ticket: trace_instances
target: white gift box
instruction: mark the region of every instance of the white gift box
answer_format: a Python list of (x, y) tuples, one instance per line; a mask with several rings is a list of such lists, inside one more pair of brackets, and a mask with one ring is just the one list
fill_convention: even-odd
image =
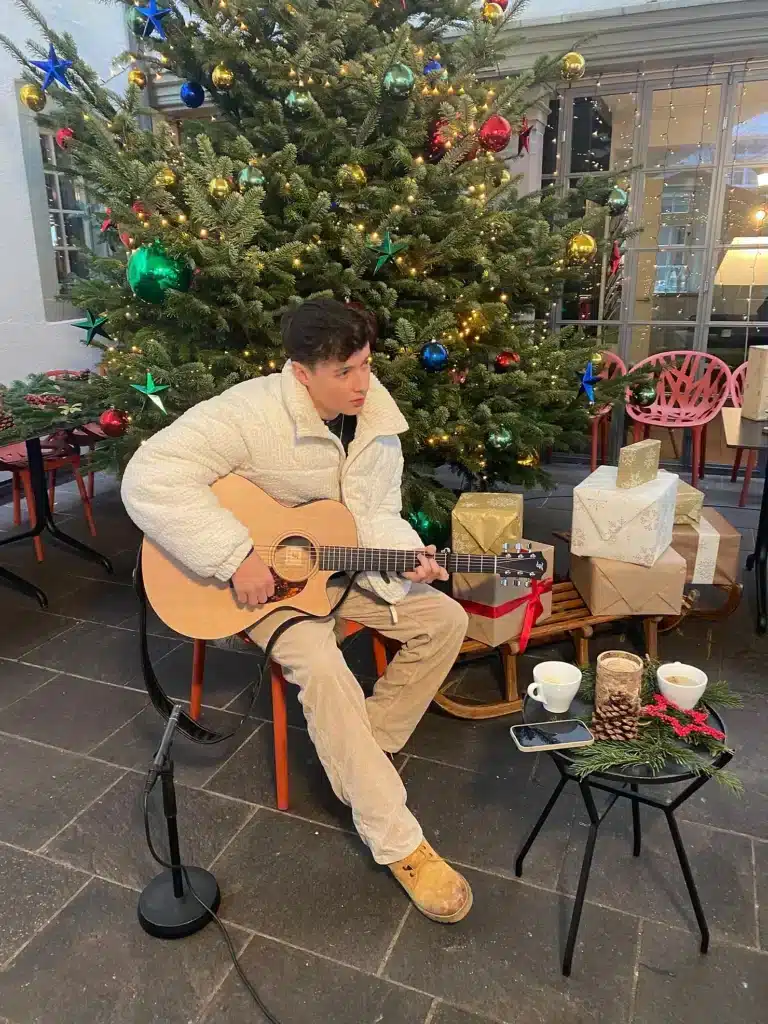
[(617, 487), (617, 467), (601, 466), (574, 488), (571, 548), (573, 555), (603, 557), (650, 567), (672, 542), (678, 479), (677, 475), (663, 472), (655, 479), (630, 489)]

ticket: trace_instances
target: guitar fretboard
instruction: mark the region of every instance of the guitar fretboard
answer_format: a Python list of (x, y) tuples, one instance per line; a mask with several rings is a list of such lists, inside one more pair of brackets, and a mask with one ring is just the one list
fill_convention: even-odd
[[(375, 571), (397, 573), (412, 571), (420, 564), (418, 551), (405, 550), (337, 547), (321, 546), (320, 551), (320, 569), (327, 571)], [(438, 564), (446, 568), (450, 572), (494, 574), (501, 573), (534, 577), (543, 575), (538, 565), (544, 562), (540, 552), (529, 552), (511, 553), (499, 556), (438, 552), (434, 557)]]

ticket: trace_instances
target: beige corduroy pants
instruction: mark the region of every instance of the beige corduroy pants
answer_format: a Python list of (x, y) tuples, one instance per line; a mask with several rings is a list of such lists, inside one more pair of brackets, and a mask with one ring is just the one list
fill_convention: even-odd
[[(292, 626), (277, 639), (272, 655), (282, 667), (287, 680), (297, 685), (310, 736), (337, 797), (351, 807), (355, 827), (378, 863), (388, 864), (410, 855), (423, 839), (421, 827), (406, 805), (406, 791), (400, 776), (385, 752), (395, 753), (405, 745), (453, 665), (466, 633), (467, 615), (458, 603), (429, 585), (413, 584), (409, 594), (393, 608), (369, 592), (353, 586), (338, 614), (345, 619), (356, 621), (403, 644), (367, 700), (337, 645), (334, 620), (303, 621)], [(250, 631), (251, 638), (264, 649), (276, 626), (296, 613), (277, 612)]]

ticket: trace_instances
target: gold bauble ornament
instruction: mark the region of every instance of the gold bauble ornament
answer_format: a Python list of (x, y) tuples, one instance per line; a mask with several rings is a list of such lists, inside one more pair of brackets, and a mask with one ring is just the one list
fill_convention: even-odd
[(22, 103), (29, 109), (35, 112), (39, 112), (43, 110), (46, 105), (47, 99), (45, 92), (37, 84), (25, 84), (20, 90), (19, 96)]
[(337, 173), (337, 183), (342, 187), (349, 185), (354, 185), (361, 186), (367, 183), (367, 176), (363, 167), (358, 163), (345, 164), (341, 165)]
[(489, 2), (484, 4), (482, 11), (483, 20), (493, 24), (504, 17), (504, 11), (501, 5), (495, 2)]
[(155, 175), (154, 184), (159, 187), (172, 187), (177, 182), (177, 174), (169, 167), (164, 167)]
[(519, 466), (532, 468), (538, 466), (540, 462), (540, 456), (538, 451), (533, 451), (528, 454), (519, 456), (516, 461)]
[(230, 193), (231, 189), (230, 183), (226, 178), (220, 177), (214, 177), (209, 183), (208, 189), (210, 194), (215, 198), (219, 199), (223, 199)]
[(588, 261), (593, 258), (597, 250), (597, 243), (593, 236), (585, 232), (578, 232), (569, 239), (567, 245), (567, 251), (568, 257), (572, 262), (583, 263)]
[(601, 351), (596, 351), (591, 354), (590, 359), (593, 368), (601, 366), (603, 359), (603, 355)]
[(128, 73), (128, 80), (129, 84), (136, 86), (140, 89), (145, 89), (147, 82), (147, 77), (144, 71), (138, 68), (133, 68)]
[(586, 65), (585, 57), (576, 51), (571, 51), (564, 56), (561, 61), (561, 77), (567, 81), (575, 81), (581, 79), (585, 73)]
[(225, 90), (230, 88), (234, 82), (235, 77), (234, 72), (225, 65), (220, 63), (212, 70), (211, 79), (214, 86), (219, 89)]

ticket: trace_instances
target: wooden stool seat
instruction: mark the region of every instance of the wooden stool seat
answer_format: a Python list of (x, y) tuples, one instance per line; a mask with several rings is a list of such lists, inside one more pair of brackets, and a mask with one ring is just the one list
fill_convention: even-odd
[[(589, 639), (593, 634), (595, 625), (619, 621), (627, 616), (593, 616), (570, 580), (552, 585), (552, 615), (531, 630), (528, 647), (544, 644), (559, 636), (569, 634), (576, 645), (576, 661), (582, 668), (589, 664)], [(516, 655), (520, 654), (519, 641), (514, 639), (494, 649), (469, 637), (462, 646), (459, 656), (485, 656), (497, 652), (501, 658), (504, 672), (503, 700), (484, 704), (462, 700), (445, 692), (450, 685), (447, 680), (434, 700), (446, 712), (456, 717), (468, 719), (483, 719), (499, 717), (522, 710), (523, 695), (518, 690)], [(648, 655), (656, 659), (658, 624), (663, 616), (647, 616), (642, 618)]]

